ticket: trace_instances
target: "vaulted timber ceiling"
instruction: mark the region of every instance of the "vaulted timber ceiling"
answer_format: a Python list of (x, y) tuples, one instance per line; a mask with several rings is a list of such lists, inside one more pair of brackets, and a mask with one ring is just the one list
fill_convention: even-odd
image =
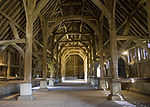
[[(82, 19), (87, 19), (90, 24), (96, 25), (97, 21), (103, 19), (103, 41), (104, 49), (109, 49), (109, 23), (107, 17), (103, 12), (102, 14), (102, 8), (97, 7), (97, 4), (95, 4), (94, 0), (49, 0), (48, 2), (40, 12), (38, 16), (34, 21), (33, 42), (33, 47), (35, 52), (37, 50), (42, 52), (43, 41), (42, 24), (42, 20), (48, 23), (49, 29), (56, 24), (54, 23), (61, 22), (53, 28), (52, 32), (49, 32), (48, 45), (52, 42), (54, 47), (53, 48), (55, 53), (57, 45), (55, 44), (59, 44), (59, 48), (63, 51), (68, 48), (81, 48), (86, 51), (93, 42), (93, 38), (94, 36), (98, 45), (98, 35), (96, 35), (93, 26), (91, 26)], [(135, 36), (141, 38), (148, 38), (147, 14), (146, 7), (146, 0), (117, 0), (116, 5), (116, 9), (115, 11), (117, 36), (122, 38), (118, 40), (118, 48), (120, 48), (126, 40), (123, 39), (124, 36)], [(0, 40), (12, 40), (18, 38), (14, 34), (15, 30), (17, 30), (20, 39), (25, 39), (26, 17), (25, 12), (23, 4), (23, 0), (0, 0)], [(96, 2), (99, 2), (107, 8), (107, 2), (110, 0), (99, 0)], [(25, 43), (18, 43), (14, 45), (18, 47), (25, 48)], [(37, 0), (36, 2), (37, 6), (43, 0)], [(49, 51), (52, 47), (48, 46)], [(68, 15), (70, 18), (65, 19)], [(97, 45), (97, 51), (99, 48)]]

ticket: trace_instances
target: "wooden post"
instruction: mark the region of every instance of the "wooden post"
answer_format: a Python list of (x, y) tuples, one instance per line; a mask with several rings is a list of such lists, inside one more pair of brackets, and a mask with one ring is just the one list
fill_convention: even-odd
[(25, 58), (24, 69), (24, 80), (25, 82), (20, 84), (20, 95), (18, 99), (19, 100), (32, 100), (34, 99), (32, 93), (32, 86), (31, 82), (32, 76), (31, 78), (32, 73), (31, 75), (32, 71), (32, 46), (33, 30), (33, 12), (35, 7), (36, 1), (37, 0), (23, 0), (24, 5), (25, 9), (26, 17), (26, 43), (25, 56), (24, 60)]
[(138, 59), (139, 56), (138, 51), (138, 47), (136, 47), (136, 59), (137, 67), (138, 77), (141, 77), (140, 69), (139, 58)]
[(102, 41), (103, 36), (102, 32), (103, 28), (103, 15), (102, 17), (99, 23), (98, 22), (99, 30), (99, 51), (100, 55), (99, 53), (100, 68), (100, 81), (99, 88), (102, 89), (106, 89), (106, 82), (104, 78), (104, 65), (103, 52), (103, 39)]
[(94, 77), (96, 80), (97, 76), (97, 69), (95, 68), (96, 58), (96, 46), (95, 48), (96, 43), (95, 45), (96, 40), (95, 35), (91, 35), (93, 36), (92, 40), (93, 38), (92, 42), (93, 40), (93, 45), (92, 43), (93, 47), (92, 45), (93, 49), (93, 63), (94, 73)]
[(117, 81), (118, 77), (118, 57), (117, 44), (116, 33), (115, 18), (114, 19), (113, 15), (110, 15), (109, 21), (110, 35), (110, 39), (111, 55), (111, 59), (112, 57), (111, 62), (111, 70), (112, 74), (111, 87), (111, 93), (108, 98), (111, 100), (121, 100), (122, 95), (121, 94), (121, 83)]
[(50, 36), (50, 49), (51, 53), (50, 60), (53, 61), (53, 43), (54, 42), (53, 38), (54, 40), (53, 35), (52, 33)]
[(93, 74), (92, 71), (93, 73), (92, 68), (92, 50), (90, 45), (90, 77), (91, 79)]
[(62, 61), (61, 57), (62, 59), (61, 54), (60, 52), (59, 55), (59, 74), (58, 75), (60, 79), (62, 77), (61, 72), (62, 71), (61, 68), (62, 70), (61, 63), (61, 59)]
[(56, 59), (57, 65), (56, 78), (58, 79), (59, 68), (57, 67), (59, 66), (58, 61), (58, 48), (59, 44), (58, 42), (57, 46)]
[(103, 42), (102, 38), (103, 38), (102, 32), (103, 28), (103, 20), (104, 19), (100, 20), (99, 27), (100, 30), (99, 35), (99, 50), (100, 56), (99, 54), (100, 68), (100, 72), (101, 70), (100, 75), (102, 79), (104, 76), (104, 65), (103, 52)]
[(113, 79), (117, 79), (118, 77), (118, 58), (117, 43), (116, 33), (115, 18), (114, 19), (113, 15), (110, 15), (109, 21), (110, 33), (110, 42), (111, 50), (112, 64), (113, 69), (111, 70), (113, 70), (112, 73), (112, 77)]
[(7, 63), (8, 67), (7, 68), (7, 78), (11, 77), (10, 76), (11, 63), (11, 54), (12, 53), (8, 52), (8, 58)]
[(43, 48), (43, 66), (42, 64), (43, 68), (43, 79), (46, 79), (47, 74), (46, 76), (47, 73), (46, 70), (47, 72), (47, 32), (46, 34), (47, 30), (47, 24), (45, 22), (45, 25), (43, 33), (43, 41), (44, 39)]
[(87, 77), (89, 77), (89, 54), (87, 52)]
[(21, 78), (22, 74), (22, 64), (21, 55), (19, 55), (19, 75)]
[(116, 0), (111, 0), (110, 2), (109, 0), (107, 7), (108, 5), (108, 9), (110, 13), (109, 16), (109, 20), (108, 18), (109, 22), (110, 38), (110, 42), (111, 54), (111, 58), (112, 58), (110, 62), (111, 62), (112, 69), (111, 69), (112, 74), (111, 87), (110, 86), (111, 90), (111, 93), (108, 98), (111, 100), (121, 100), (122, 97), (121, 92), (121, 83), (117, 81), (118, 77), (118, 53), (119, 53), (117, 49), (117, 42), (116, 31), (115, 18), (115, 14)]
[(149, 38), (150, 40), (150, 0), (147, 0), (147, 12), (148, 16), (147, 20), (148, 22), (148, 26)]
[[(33, 13), (35, 5), (35, 0), (26, 0), (28, 1), (24, 0), (27, 2), (24, 2), (26, 13), (26, 41), (27, 39), (26, 43), (27, 41), (26, 46), (27, 44), (25, 52), (25, 57), (24, 72), (24, 81), (29, 82), (31, 82), (31, 78), (32, 66), (32, 46), (33, 30)], [(25, 4), (26, 3), (28, 4)]]

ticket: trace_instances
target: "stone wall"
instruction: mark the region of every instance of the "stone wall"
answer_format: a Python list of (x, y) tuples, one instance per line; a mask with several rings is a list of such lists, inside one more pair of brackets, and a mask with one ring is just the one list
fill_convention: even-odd
[[(20, 90), (20, 83), (4, 83), (0, 84), (0, 96), (8, 95), (9, 94), (18, 93)], [(40, 85), (40, 81), (33, 81), (32, 83), (32, 87), (35, 87)]]
[(0, 84), (0, 96), (7, 95), (12, 93), (16, 93), (19, 92), (20, 88), (20, 84), (16, 83), (10, 84), (5, 83), (7, 84)]
[[(137, 82), (133, 83), (130, 83), (130, 85), (129, 90), (141, 93), (145, 94), (149, 94), (150, 96), (150, 83), (144, 82)], [(145, 61), (147, 60), (143, 61), (140, 61), (139, 65), (140, 73), (141, 77), (144, 78), (150, 78), (150, 61), (149, 60)], [(136, 64), (135, 65), (131, 67), (134, 68), (132, 70), (134, 73), (135, 75), (137, 73)]]
[(140, 69), (140, 72), (142, 77), (149, 77), (150, 79), (150, 61), (142, 61), (142, 63), (141, 61), (139, 65)]
[(150, 95), (150, 83), (138, 82), (136, 82), (133, 84), (130, 83), (130, 87), (129, 90), (131, 91), (138, 92), (144, 94)]

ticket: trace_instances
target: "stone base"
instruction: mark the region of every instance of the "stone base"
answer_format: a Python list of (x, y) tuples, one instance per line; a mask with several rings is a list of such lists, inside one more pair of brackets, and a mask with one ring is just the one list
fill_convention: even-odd
[(55, 78), (55, 80), (54, 84), (58, 84), (60, 81), (60, 79), (59, 78)]
[(20, 86), (20, 97), (19, 95), (18, 100), (33, 100), (34, 98), (32, 94), (32, 86), (31, 82), (27, 83), (21, 83)]
[(40, 88), (47, 88), (47, 81), (46, 80), (44, 81), (40, 81)]
[(39, 91), (43, 92), (44, 91), (48, 91), (48, 88), (40, 88)]
[(123, 96), (121, 94), (119, 95), (111, 95), (111, 93), (108, 97), (109, 100), (116, 101), (121, 101), (125, 100)]
[(91, 83), (91, 79), (89, 78), (87, 78), (87, 82), (90, 83)]
[(54, 80), (53, 79), (49, 79), (49, 84), (47, 85), (51, 86), (54, 86)]
[(102, 90), (106, 90), (108, 88), (106, 84), (106, 80), (100, 80), (99, 83), (99, 89)]
[(124, 98), (121, 93), (121, 83), (120, 82), (116, 82), (112, 81), (111, 86), (111, 93), (108, 98), (108, 99), (114, 101), (114, 100), (119, 101), (124, 100)]
[(93, 85), (94, 87), (98, 87), (99, 85), (98, 79), (94, 79), (93, 81)]
[(33, 95), (22, 95), (18, 97), (18, 101), (29, 101), (34, 100), (34, 99)]

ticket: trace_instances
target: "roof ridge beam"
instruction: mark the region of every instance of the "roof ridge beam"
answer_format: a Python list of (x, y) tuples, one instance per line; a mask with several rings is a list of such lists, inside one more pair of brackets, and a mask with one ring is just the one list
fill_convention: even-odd
[(93, 17), (89, 16), (75, 15), (70, 15), (68, 16), (62, 16), (57, 18), (53, 18), (46, 20), (49, 22), (56, 22), (62, 18), (63, 19), (67, 18), (71, 19), (72, 17), (72, 21), (74, 19), (75, 20), (79, 19), (80, 20), (83, 18), (85, 18), (89, 20), (98, 20)]

